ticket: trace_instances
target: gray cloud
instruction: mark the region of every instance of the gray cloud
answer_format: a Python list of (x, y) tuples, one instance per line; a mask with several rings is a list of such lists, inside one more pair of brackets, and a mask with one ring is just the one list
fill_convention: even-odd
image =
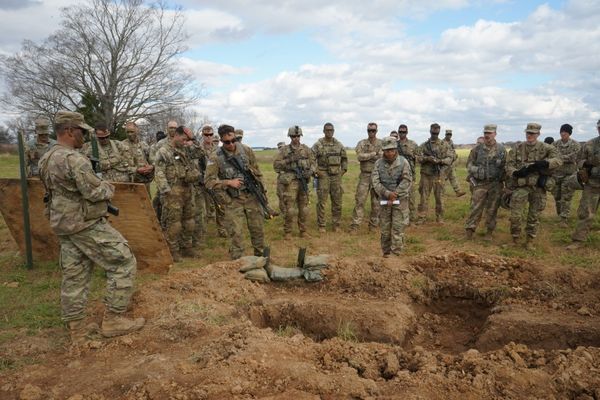
[(41, 5), (43, 1), (37, 0), (2, 0), (0, 3), (0, 10), (15, 10), (27, 8), (29, 7)]

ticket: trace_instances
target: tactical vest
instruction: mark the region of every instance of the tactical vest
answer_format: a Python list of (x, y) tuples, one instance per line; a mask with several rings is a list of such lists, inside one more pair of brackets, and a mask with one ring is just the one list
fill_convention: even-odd
[(182, 185), (187, 185), (193, 183), (199, 179), (199, 170), (195, 168), (188, 156), (179, 152), (173, 152), (168, 158), (161, 155), (166, 151), (166, 147), (164, 147), (159, 150), (158, 156), (162, 158), (165, 163), (164, 173), (168, 183), (172, 186), (177, 184)]
[[(239, 154), (235, 155), (227, 156), (224, 151), (220, 146), (216, 152), (216, 156), (219, 167), (218, 177), (222, 180), (229, 180), (238, 178), (243, 181), (243, 174), (226, 159), (229, 157), (237, 157), (241, 162), (242, 168), (248, 169), (250, 164), (249, 159), (244, 149), (243, 145), (240, 144), (239, 146), (235, 145)], [(243, 190), (246, 188), (242, 182), (242, 186), (238, 190)]]
[[(523, 142), (515, 148), (515, 167), (517, 170), (521, 168), (532, 164), (536, 161), (544, 160), (546, 155), (545, 143), (539, 142), (532, 146), (528, 146), (526, 142)], [(540, 175), (540, 174), (536, 172), (522, 178), (513, 179), (518, 187), (529, 186), (536, 186)]]
[(302, 145), (295, 151), (290, 144), (286, 146), (287, 154), (287, 158), (292, 158), (293, 155), (297, 155), (298, 161), (291, 164), (291, 168), (299, 167), (303, 172), (310, 169), (310, 161), (309, 157), (307, 153), (311, 149), (306, 149), (308, 151), (302, 151), (303, 149)]
[(504, 165), (506, 157), (505, 147), (501, 144), (497, 143), (497, 151), (495, 157), (488, 158), (488, 152), (485, 151), (485, 145), (480, 143), (477, 147), (477, 157), (474, 165), (478, 167), (476, 172), (473, 175), (474, 178), (481, 181), (495, 181), (500, 180), (504, 173)]
[(600, 180), (600, 137), (596, 137), (598, 138), (593, 139), (592, 154), (591, 160), (589, 160), (593, 166), (590, 170), (590, 178), (596, 180)]
[(321, 149), (317, 155), (317, 162), (319, 170), (327, 170), (328, 173), (334, 175), (341, 173), (342, 153), (343, 147), (340, 142), (335, 141), (331, 141), (330, 143), (323, 141), (319, 142)]
[(398, 166), (392, 169), (385, 168), (386, 161), (384, 160), (380, 161), (378, 166), (378, 170), (380, 182), (388, 191), (395, 191), (397, 187), (400, 183), (402, 179), (402, 174), (406, 160), (402, 157), (398, 157), (399, 162)]
[[(111, 169), (121, 172), (127, 173), (129, 172), (128, 168), (128, 164), (121, 153), (117, 147), (116, 143), (111, 139), (109, 143), (110, 147), (110, 153), (115, 156), (119, 158), (121, 162), (115, 165), (111, 165)], [(98, 147), (99, 157), (101, 160), (104, 159), (110, 158), (110, 157), (104, 146), (99, 145)]]

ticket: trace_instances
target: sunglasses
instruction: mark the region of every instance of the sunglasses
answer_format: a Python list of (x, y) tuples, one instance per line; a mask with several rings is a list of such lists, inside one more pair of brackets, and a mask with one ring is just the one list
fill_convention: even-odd
[(290, 135), (291, 138), (297, 138), (301, 136), (302, 135)]
[(397, 131), (399, 132), (397, 133), (403, 135), (401, 134), (406, 134), (409, 132), (405, 131)]
[(378, 131), (375, 129), (368, 129), (367, 132), (369, 133), (373, 133)]
[(237, 139), (233, 138), (235, 139), (227, 140), (221, 140), (222, 143), (226, 145), (228, 145), (236, 143)]
[(213, 133), (203, 133), (203, 136), (212, 136), (215, 134)]

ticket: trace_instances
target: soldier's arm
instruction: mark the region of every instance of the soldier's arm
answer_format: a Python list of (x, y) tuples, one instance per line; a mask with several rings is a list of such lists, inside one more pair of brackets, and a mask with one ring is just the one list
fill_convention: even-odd
[(309, 155), (309, 160), (310, 170), (312, 174), (315, 174), (317, 170), (317, 164), (315, 156), (313, 152), (307, 147), (308, 157)]
[(517, 148), (514, 148), (509, 150), (507, 157), (505, 168), (506, 174), (507, 175), (505, 176), (512, 177), (513, 172), (517, 170), (516, 163), (516, 154)]
[(244, 145), (244, 150), (246, 153), (248, 157), (251, 170), (255, 177), (264, 185), (264, 182), (262, 182), (262, 178), (263, 176), (258, 164), (256, 158), (254, 151), (248, 146)]
[(466, 165), (468, 173), (473, 174), (477, 173), (477, 171), (478, 167), (474, 164), (476, 162), (477, 158), (477, 146), (470, 150)]
[(341, 151), (341, 168), (344, 173), (347, 172), (348, 166), (348, 161), (346, 151), (342, 144)]
[(68, 174), (74, 180), (79, 191), (84, 198), (92, 202), (106, 201), (112, 199), (114, 192), (114, 186), (106, 181), (104, 181), (96, 176), (88, 159), (83, 156), (74, 154), (67, 155)]
[(359, 162), (368, 161), (375, 157), (376, 156), (376, 152), (366, 152), (365, 150), (365, 146), (362, 145), (362, 141), (357, 144), (357, 145), (355, 149), (356, 154)]
[(578, 142), (574, 141), (572, 147), (572, 151), (564, 155), (563, 156), (562, 158), (565, 163), (567, 162), (572, 163), (577, 163), (581, 150), (581, 146)]
[(451, 165), (454, 160), (452, 152), (450, 146), (446, 144), (442, 146), (442, 150), (441, 153), (443, 154), (437, 154), (440, 158), (441, 164), (447, 166)]
[(408, 197), (411, 184), (412, 184), (412, 172), (408, 161), (406, 161), (403, 166), (402, 173), (402, 177), (400, 182), (396, 188), (395, 192), (396, 192), (399, 198), (403, 198)]
[(207, 164), (207, 167), (205, 175), (205, 186), (210, 190), (225, 190), (229, 185), (223, 180), (219, 179), (218, 172), (219, 174), (219, 167), (216, 154), (210, 157), (210, 158)]
[(165, 159), (161, 153), (157, 152), (155, 156), (155, 182), (157, 186), (157, 191), (161, 194), (165, 194), (171, 191), (171, 188), (166, 177), (165, 171), (167, 164)]
[(391, 192), (388, 191), (381, 183), (379, 173), (379, 165), (377, 161), (376, 163), (373, 170), (371, 174), (371, 182), (373, 189), (381, 198), (386, 199), (388, 198)]
[(280, 173), (285, 171), (286, 169), (287, 164), (285, 158), (285, 150), (286, 146), (285, 146), (280, 149), (279, 149), (277, 154), (273, 162), (273, 167), (276, 173)]
[(563, 161), (556, 147), (550, 145), (546, 145), (547, 153), (546, 157), (546, 161), (548, 161), (549, 165), (549, 169), (551, 170), (555, 169), (559, 167), (563, 164)]

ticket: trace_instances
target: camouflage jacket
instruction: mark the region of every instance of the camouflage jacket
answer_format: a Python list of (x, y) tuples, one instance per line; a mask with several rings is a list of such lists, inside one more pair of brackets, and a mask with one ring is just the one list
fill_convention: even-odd
[(27, 142), (24, 147), (26, 164), (27, 177), (39, 176), (38, 163), (40, 159), (50, 148), (56, 144), (56, 141), (50, 138), (48, 143), (38, 143), (37, 139), (34, 139)]
[(512, 177), (513, 172), (530, 165), (537, 161), (545, 160), (549, 162), (549, 167), (547, 171), (543, 171), (543, 175), (549, 175), (551, 171), (562, 165), (562, 160), (557, 150), (554, 146), (538, 141), (533, 144), (529, 144), (526, 142), (520, 142), (509, 153), (507, 157), (506, 170), (506, 174), (510, 181), (512, 187), (535, 186), (539, 177), (540, 173), (534, 173), (530, 174), (526, 177), (516, 179)]
[(448, 145), (450, 149), (450, 153), (453, 159), (452, 162), (453, 165), (458, 159), (458, 155), (455, 148), (453, 141), (451, 139), (449, 140), (444, 139), (444, 140)]
[(155, 159), (158, 149), (169, 142), (169, 139), (170, 138), (166, 137), (151, 145), (149, 149), (148, 160), (151, 164), (155, 165)]
[(320, 138), (312, 147), (311, 149), (315, 157), (317, 164), (317, 170), (321, 173), (326, 173), (330, 175), (335, 175), (346, 173), (348, 166), (348, 162), (346, 152), (343, 144), (333, 137), (331, 141), (324, 140), (326, 138)]
[(576, 141), (570, 138), (566, 143), (561, 140), (555, 141), (553, 144), (556, 148), (563, 162), (564, 163), (553, 171), (553, 176), (560, 177), (564, 177), (572, 174), (577, 171), (577, 162), (581, 148), (580, 144)]
[(416, 162), (420, 162), (420, 149), (416, 142), (409, 139), (404, 140), (406, 141), (398, 141), (398, 151), (399, 155), (403, 156), (410, 164), (413, 175), (413, 181), (416, 174)]
[[(130, 155), (129, 147), (124, 143), (120, 141), (111, 139), (107, 145), (102, 145), (98, 142), (98, 149), (100, 170), (103, 179), (114, 182), (131, 182), (136, 169), (133, 160)], [(88, 158), (92, 158), (92, 146), (89, 142), (84, 144), (82, 151)]]
[(280, 148), (276, 157), (273, 162), (273, 168), (278, 174), (278, 182), (285, 184), (288, 184), (292, 181), (298, 179), (297, 172), (300, 174), (309, 182), (311, 176), (313, 176), (316, 172), (316, 163), (314, 155), (308, 146), (301, 144), (296, 148), (289, 144)]
[(199, 167), (192, 157), (188, 148), (184, 147), (179, 148), (169, 142), (159, 148), (155, 156), (155, 180), (159, 194), (169, 193), (173, 187), (178, 186), (190, 187), (194, 184), (199, 182), (200, 176), (200, 172)]
[[(452, 164), (453, 160), (453, 156), (449, 145), (443, 140), (438, 139), (434, 141), (430, 139), (419, 146), (419, 154), (422, 156), (420, 160), (421, 164), (421, 174), (428, 175), (438, 175), (444, 172), (446, 168)], [(435, 163), (433, 159), (441, 161), (439, 163)]]
[(412, 171), (408, 162), (404, 157), (398, 155), (391, 163), (383, 158), (378, 159), (374, 165), (374, 169), (371, 176), (371, 180), (374, 191), (383, 199), (387, 199), (393, 191), (401, 198), (406, 198), (409, 194), (412, 181)]
[(503, 145), (495, 142), (489, 146), (484, 143), (477, 144), (470, 152), (467, 162), (467, 170), (469, 179), (474, 179), (478, 182), (486, 182), (503, 181), (505, 177), (505, 172), (507, 152)]
[(368, 173), (370, 174), (373, 170), (376, 161), (381, 157), (382, 153), (382, 140), (376, 138), (375, 143), (371, 143), (371, 141), (367, 138), (359, 141), (355, 149), (358, 160), (360, 164), (360, 173)]
[(40, 176), (49, 196), (46, 206), (51, 227), (57, 235), (69, 235), (79, 232), (95, 223), (107, 215), (107, 201), (111, 199), (114, 193), (114, 186), (96, 176), (89, 160), (77, 150), (57, 144), (41, 158), (39, 163), (40, 171)]
[(579, 166), (583, 166), (586, 162), (592, 166), (589, 169), (589, 180), (587, 184), (591, 187), (600, 187), (600, 137), (597, 137), (589, 141), (584, 144), (581, 149), (579, 161)]
[(133, 165), (136, 167), (141, 167), (149, 164), (149, 155), (150, 147), (145, 143), (141, 141), (135, 143), (128, 140), (123, 140), (122, 144), (127, 147), (130, 157), (133, 161)]

